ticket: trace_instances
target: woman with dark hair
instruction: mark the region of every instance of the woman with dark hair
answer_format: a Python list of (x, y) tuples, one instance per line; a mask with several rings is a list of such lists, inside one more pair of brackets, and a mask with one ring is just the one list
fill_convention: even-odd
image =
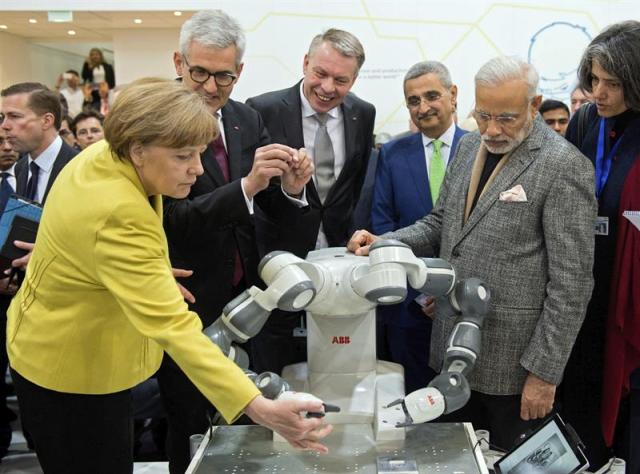
[(113, 89), (115, 86), (115, 79), (113, 67), (105, 61), (102, 51), (98, 48), (92, 48), (86, 61), (84, 62), (82, 72), (82, 78), (84, 83), (93, 85), (97, 90), (97, 87), (100, 83), (105, 82), (109, 85), (109, 89)]
[[(640, 421), (629, 416), (631, 405), (640, 405), (640, 278), (640, 231), (622, 214), (628, 210), (640, 211), (640, 21), (626, 21), (609, 26), (593, 39), (583, 54), (578, 71), (581, 88), (593, 95), (593, 103), (584, 106), (575, 113), (565, 137), (579, 148), (594, 164), (596, 176), (596, 193), (599, 207), (596, 225), (594, 273), (595, 285), (584, 323), (565, 371), (562, 395), (562, 412), (585, 443), (591, 466), (595, 471), (613, 454), (626, 458), (634, 474), (640, 472), (639, 460), (628, 456), (639, 456), (640, 439), (637, 425)], [(636, 423), (635, 431), (629, 427)]]
[(146, 79), (123, 90), (105, 122), (104, 140), (86, 149), (61, 172), (49, 195), (25, 278), (8, 311), (7, 344), (11, 370), (24, 426), (31, 436), (44, 473), (79, 473), (130, 474), (133, 466), (131, 388), (155, 374), (166, 351), (229, 423), (244, 413), (254, 421), (276, 430), (297, 448), (327, 451), (318, 441), (332, 430), (319, 420), (302, 418), (301, 411), (324, 411), (320, 402), (265, 399), (245, 374), (202, 332), (202, 323), (196, 314), (189, 311), (172, 273), (162, 221), (162, 195), (185, 198), (198, 175), (204, 173), (199, 154), (218, 134), (217, 122), (202, 98), (177, 82)]

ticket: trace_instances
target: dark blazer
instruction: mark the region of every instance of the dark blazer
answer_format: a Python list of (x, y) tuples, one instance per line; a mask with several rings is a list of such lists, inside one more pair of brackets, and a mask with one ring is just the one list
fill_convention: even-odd
[[(422, 134), (418, 132), (383, 145), (381, 149), (373, 190), (373, 199), (371, 209), (371, 231), (377, 235), (396, 230), (410, 225), (429, 213), (433, 207), (429, 184)], [(397, 305), (378, 307), (378, 314), (386, 323), (400, 327), (408, 327), (431, 326), (430, 321), (413, 302), (419, 292), (409, 288), (407, 298)], [(456, 126), (448, 163), (453, 161), (459, 138), (467, 132)]]
[[(254, 217), (249, 214), (239, 180), (251, 171), (256, 148), (270, 144), (268, 133), (259, 114), (244, 104), (229, 100), (222, 110), (222, 114), (230, 169), (230, 182), (226, 183), (211, 149), (207, 148), (201, 157), (205, 173), (198, 177), (187, 198), (180, 200), (165, 198), (164, 226), (169, 242), (171, 260), (174, 267), (193, 270), (194, 274), (182, 283), (195, 295), (196, 302), (191, 308), (200, 315), (205, 327), (215, 320), (232, 297), (232, 283), (236, 250), (239, 252), (243, 266), (245, 283), (248, 287), (259, 282), (257, 271), (258, 257), (254, 225)], [(273, 185), (254, 196), (254, 211), (278, 222), (282, 219), (294, 221), (299, 211), (286, 198), (278, 185)]]
[[(308, 251), (315, 248), (319, 228), (321, 223), (330, 246), (345, 246), (350, 234), (353, 209), (358, 201), (372, 146), (375, 109), (373, 105), (350, 93), (345, 97), (341, 107), (343, 113), (345, 132), (345, 164), (323, 205), (320, 201), (312, 179), (307, 185), (306, 190), (309, 206), (301, 216), (295, 231), (274, 238), (274, 234), (266, 233), (267, 250), (278, 248), (291, 251), (299, 256), (304, 257)], [(285, 144), (297, 149), (305, 146), (303, 133), (299, 82), (291, 88), (272, 92), (248, 99), (247, 103), (261, 114), (273, 142)]]
[(379, 154), (379, 150), (374, 147), (371, 151), (359, 199), (355, 207), (353, 214), (353, 219), (351, 233), (359, 229), (371, 229), (371, 212), (375, 179)]
[[(105, 80), (108, 84), (110, 89), (113, 89), (115, 86), (115, 81), (114, 68), (109, 64), (103, 61), (102, 65), (105, 71)], [(81, 75), (84, 83), (93, 83), (93, 70), (85, 60), (83, 67)]]
[[(422, 134), (418, 132), (406, 137), (386, 143), (381, 149), (378, 168), (376, 174), (372, 207), (372, 230), (374, 234), (380, 234), (398, 229), (412, 224), (430, 212), (433, 207), (432, 199), (429, 190), (429, 181), (422, 138)], [(453, 160), (459, 139), (467, 132), (456, 126), (449, 159), (450, 164)]]
[[(49, 178), (41, 204), (44, 205), (47, 197), (52, 186), (58, 175), (64, 166), (74, 157), (78, 154), (78, 151), (69, 146), (63, 141), (59, 152), (53, 164)], [(25, 155), (18, 160), (15, 167), (16, 187), (16, 194), (26, 197), (26, 193), (28, 181), (28, 157)]]

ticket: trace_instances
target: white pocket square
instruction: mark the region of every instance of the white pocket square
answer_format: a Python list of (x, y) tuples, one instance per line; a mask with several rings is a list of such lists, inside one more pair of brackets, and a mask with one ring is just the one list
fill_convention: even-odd
[(499, 201), (510, 202), (526, 202), (527, 200), (526, 192), (520, 184), (519, 184), (506, 191), (501, 192), (499, 196)]

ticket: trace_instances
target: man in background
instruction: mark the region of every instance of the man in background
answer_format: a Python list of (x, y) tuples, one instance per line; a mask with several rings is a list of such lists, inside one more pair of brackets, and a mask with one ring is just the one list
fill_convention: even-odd
[(88, 109), (77, 115), (71, 126), (77, 142), (81, 150), (85, 149), (92, 144), (102, 140), (104, 137), (103, 125), (104, 117), (100, 114), (91, 109)]
[(569, 123), (570, 115), (570, 111), (566, 104), (560, 101), (549, 99), (543, 101), (539, 108), (539, 112), (545, 122), (555, 131), (559, 134), (564, 137)]
[[(80, 77), (77, 71), (71, 69), (60, 75), (56, 81), (55, 87), (63, 95), (66, 100), (68, 108), (68, 115), (73, 118), (82, 111), (85, 99), (85, 95), (80, 85)], [(61, 87), (64, 81), (66, 81), (66, 87)]]
[[(420, 132), (385, 144), (381, 149), (374, 187), (371, 217), (371, 229), (374, 234), (390, 232), (412, 224), (430, 212), (437, 200), (447, 167), (454, 155), (458, 141), (466, 132), (457, 127), (454, 121), (457, 98), (457, 90), (445, 65), (436, 61), (423, 61), (412, 66), (405, 75), (404, 82), (405, 102), (413, 122)], [(407, 393), (426, 386), (436, 373), (429, 366), (429, 343), (431, 335), (431, 320), (425, 313), (432, 314), (427, 301), (414, 290), (409, 290), (407, 297), (401, 304), (378, 307), (377, 344), (378, 358), (401, 364), (405, 370), (405, 388)]]
[[(295, 220), (304, 201), (298, 200), (313, 168), (308, 158), (297, 150), (284, 145), (272, 144), (259, 114), (249, 107), (229, 98), (242, 72), (245, 36), (238, 22), (221, 10), (198, 12), (181, 27), (179, 49), (172, 56), (176, 72), (185, 86), (201, 95), (218, 119), (220, 134), (201, 155), (204, 173), (197, 178), (187, 198), (182, 200), (165, 199), (164, 226), (168, 238), (171, 261), (174, 267), (193, 271), (192, 277), (180, 281), (194, 294), (189, 306), (201, 317), (204, 328), (214, 322), (230, 300), (252, 285), (261, 285), (256, 269), (259, 262), (254, 225), (254, 215), (259, 213), (279, 225)], [(168, 451), (171, 473), (183, 473), (190, 462), (189, 435), (206, 431), (212, 407), (166, 353), (157, 378), (169, 420), (169, 438)], [(179, 276), (186, 277), (191, 272), (180, 272)], [(271, 179), (280, 177), (279, 184)]]
[(579, 84), (572, 90), (570, 97), (571, 113), (572, 117), (576, 112), (583, 104), (587, 103), (592, 102), (592, 98), (590, 94), (582, 89)]
[[(0, 459), (6, 455), (12, 438), (12, 430), (10, 422), (16, 419), (16, 415), (9, 409), (6, 403), (6, 398), (8, 394), (8, 389), (5, 379), (8, 366), (8, 359), (6, 349), (6, 313), (11, 300), (17, 289), (16, 284), (9, 284), (8, 278), (0, 279), (0, 398)], [(7, 132), (0, 127), (0, 217), (10, 195), (15, 192), (16, 185), (14, 168), (19, 156), (7, 138)]]

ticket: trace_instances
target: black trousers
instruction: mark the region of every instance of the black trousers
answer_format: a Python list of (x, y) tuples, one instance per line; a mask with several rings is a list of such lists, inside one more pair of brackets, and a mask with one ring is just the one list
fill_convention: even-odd
[(545, 420), (540, 419), (525, 421), (520, 418), (521, 395), (489, 395), (472, 390), (470, 399), (466, 406), (455, 412), (445, 415), (436, 421), (443, 422), (471, 422), (475, 430), (482, 429), (490, 431), (490, 442), (497, 448), (507, 451), (520, 442), (522, 434), (527, 436)]
[(133, 472), (132, 420), (131, 395), (129, 390), (103, 395), (92, 395), (63, 393), (43, 388), (30, 382), (12, 369), (11, 373), (18, 399), (23, 425), (31, 435), (40, 464), (45, 474), (84, 474), (88, 472), (99, 474), (129, 474)]

